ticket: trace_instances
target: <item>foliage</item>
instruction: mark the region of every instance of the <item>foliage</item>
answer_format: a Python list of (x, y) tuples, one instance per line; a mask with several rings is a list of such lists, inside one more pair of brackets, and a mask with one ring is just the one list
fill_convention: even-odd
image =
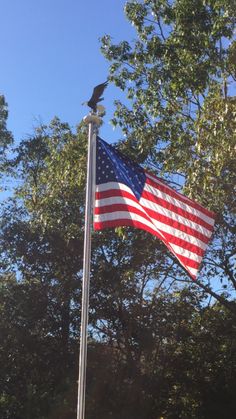
[[(202, 306), (205, 296), (198, 293), (196, 288), (170, 293), (157, 292), (150, 295), (145, 294), (141, 300), (138, 287), (130, 302), (125, 289), (127, 284), (121, 280), (119, 286), (120, 306), (116, 305), (117, 292), (109, 293), (110, 302), (103, 307), (108, 315), (113, 300), (114, 313), (108, 329), (105, 323), (100, 323), (104, 336), (103, 340), (90, 338), (89, 342), (87, 388), (87, 418), (147, 418), (154, 419), (158, 417), (171, 418), (234, 418), (236, 410), (234, 394), (236, 361), (235, 334), (235, 319), (220, 305)], [(76, 394), (77, 356), (78, 346), (70, 335), (70, 369), (65, 370), (62, 361), (61, 346), (50, 287), (33, 278), (22, 282), (17, 281), (13, 276), (1, 276), (0, 330), (1, 376), (0, 411), (3, 419), (17, 418), (64, 419), (75, 419)]]
[(0, 95), (0, 177), (2, 174), (2, 172), (6, 170), (6, 152), (7, 148), (12, 142), (12, 137), (11, 133), (7, 130), (7, 126), (6, 126), (8, 114), (7, 105), (5, 99), (3, 95)]
[[(173, 2), (146, 0), (142, 2), (132, 1), (126, 3), (125, 12), (129, 22), (136, 28), (137, 36), (133, 43), (123, 41), (116, 45), (108, 34), (102, 38), (102, 53), (111, 62), (109, 79), (126, 92), (131, 106), (117, 101), (113, 124), (117, 124), (123, 129), (126, 139), (122, 146), (130, 156), (157, 172), (167, 179), (183, 188), (185, 193), (217, 213), (217, 223), (214, 240), (206, 256), (198, 286), (207, 285), (211, 295), (218, 296), (212, 292), (216, 280), (219, 285), (218, 295), (230, 297), (232, 290), (236, 290), (235, 273), (235, 202), (232, 191), (235, 186), (235, 149), (236, 145), (235, 128), (236, 103), (235, 98), (230, 96), (229, 84), (235, 80), (235, 47), (234, 34), (235, 22), (233, 1), (178, 0)], [(177, 277), (181, 278), (184, 274), (178, 273)], [(228, 288), (228, 294), (224, 293), (224, 288)], [(223, 289), (219, 286), (224, 281)]]
[[(0, 278), (1, 289), (1, 303), (0, 307), (1, 317), (0, 325), (1, 335), (0, 345), (1, 373), (0, 414), (2, 419), (39, 418), (48, 418), (51, 410), (51, 404), (55, 404), (59, 394), (65, 395), (68, 385), (68, 375), (63, 358), (61, 340), (59, 334), (58, 321), (52, 298), (52, 291), (48, 284), (43, 284), (39, 279), (33, 278), (20, 282), (13, 276), (7, 275)], [(72, 354), (73, 342), (71, 342), (70, 357), (70, 363), (74, 368), (74, 358)]]
[[(122, 318), (117, 307), (116, 317), (121, 320), (108, 329), (104, 326), (104, 332), (107, 337), (107, 343), (103, 349), (103, 353), (97, 348), (99, 360), (95, 354), (95, 361), (91, 354), (90, 363), (93, 367), (88, 376), (89, 394), (88, 417), (106, 417), (143, 418), (220, 418), (224, 415), (228, 418), (234, 418), (236, 408), (232, 390), (235, 385), (235, 377), (233, 371), (235, 367), (235, 338), (234, 317), (217, 304), (211, 307), (201, 308), (204, 297), (198, 294), (196, 288), (191, 291), (185, 290), (171, 294), (159, 293), (148, 299), (144, 298), (141, 304), (139, 299), (128, 306), (123, 298), (123, 313)], [(109, 330), (116, 330), (111, 337)]]
[[(28, 395), (24, 393), (20, 403), (20, 392), (16, 401), (21, 405), (15, 407), (11, 398), (6, 404), (19, 411), (19, 417), (32, 417), (33, 403), (38, 406), (34, 410), (34, 417), (51, 414), (50, 403), (56, 411), (56, 404), (66, 403), (70, 393), (66, 396), (68, 382), (76, 382), (75, 373), (75, 365), (76, 359), (73, 347), (74, 338), (78, 338), (80, 281), (82, 264), (84, 183), (86, 151), (85, 134), (81, 128), (77, 136), (72, 133), (68, 126), (55, 119), (49, 127), (40, 127), (32, 138), (23, 141), (17, 149), (15, 158), (11, 165), (22, 180), (14, 196), (4, 206), (1, 219), (1, 242), (2, 270), (8, 272), (10, 266), (15, 267), (18, 279), (12, 289), (19, 293), (19, 304), (17, 295), (16, 323), (20, 316), (32, 316), (34, 311), (39, 318), (39, 330), (42, 335), (38, 336), (34, 329), (34, 323), (23, 324), (19, 331), (20, 340), (32, 342), (24, 350), (29, 353), (29, 359), (24, 359), (23, 348), (16, 361), (17, 365), (22, 362), (22, 368), (26, 368), (21, 380), (21, 364), (15, 378), (9, 367), (13, 387), (20, 380), (20, 386), (25, 386), (24, 379), (33, 391), (30, 414), (26, 412), (26, 405), (29, 401)], [(42, 380), (45, 379), (45, 386), (35, 378), (30, 378), (27, 371), (27, 363), (38, 372), (42, 370)], [(45, 377), (40, 364), (43, 360), (43, 351), (48, 363), (45, 367)], [(23, 289), (27, 294), (27, 301), (32, 303), (29, 309), (20, 301), (25, 299)], [(21, 342), (16, 341), (15, 348), (23, 346)], [(65, 417), (69, 418), (70, 411), (66, 409)], [(6, 278), (6, 288), (12, 284)], [(9, 304), (6, 308), (6, 316), (9, 309)], [(12, 412), (8, 417), (15, 417)], [(8, 351), (5, 346), (6, 356)]]

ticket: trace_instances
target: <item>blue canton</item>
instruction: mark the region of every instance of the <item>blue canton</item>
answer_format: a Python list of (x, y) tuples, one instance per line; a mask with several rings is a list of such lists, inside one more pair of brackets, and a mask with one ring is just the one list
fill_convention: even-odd
[(146, 179), (146, 176), (143, 168), (122, 154), (112, 146), (105, 142), (101, 138), (97, 137), (96, 156), (96, 184), (101, 184), (111, 182), (117, 182), (122, 183), (129, 187), (133, 192), (138, 200), (139, 200), (143, 190)]

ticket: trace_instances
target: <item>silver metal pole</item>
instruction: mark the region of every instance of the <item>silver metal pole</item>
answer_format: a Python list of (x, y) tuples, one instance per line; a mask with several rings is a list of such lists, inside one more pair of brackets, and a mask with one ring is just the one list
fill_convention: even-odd
[(87, 169), (86, 199), (85, 208), (85, 220), (84, 243), (83, 275), (82, 288), (81, 317), (80, 353), (79, 358), (79, 369), (78, 392), (77, 419), (85, 419), (85, 399), (86, 377), (87, 353), (87, 333), (88, 321), (89, 299), (90, 266), (91, 254), (91, 227), (92, 209), (94, 188), (93, 184), (95, 177), (95, 162), (94, 160), (95, 156), (94, 149), (96, 142), (97, 127), (100, 125), (101, 121), (99, 117), (91, 114), (84, 118), (84, 122), (89, 125), (88, 144)]

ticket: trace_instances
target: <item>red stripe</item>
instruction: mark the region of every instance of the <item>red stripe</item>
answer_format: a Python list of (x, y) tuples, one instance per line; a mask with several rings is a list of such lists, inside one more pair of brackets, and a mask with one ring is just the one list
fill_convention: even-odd
[[(170, 188), (160, 181), (160, 179), (156, 178), (158, 181), (158, 183), (151, 179), (147, 177), (146, 178), (146, 183), (158, 189), (176, 199), (200, 211), (209, 217), (215, 219), (217, 215), (203, 207), (199, 204), (194, 201), (190, 200), (183, 195), (175, 191), (171, 188)], [(160, 185), (159, 181), (160, 182), (162, 183)], [(152, 175), (151, 175), (151, 176), (155, 177)]]
[[(152, 202), (159, 204), (164, 207), (180, 215), (205, 227), (209, 230), (213, 230), (213, 226), (211, 226), (198, 217), (189, 213), (188, 212), (169, 203), (163, 199), (161, 199), (148, 192), (144, 191), (143, 190), (142, 197)], [(163, 216), (158, 213), (158, 217), (154, 214), (158, 212), (156, 212), (145, 207), (145, 211), (150, 212), (151, 216), (156, 219), (163, 220), (163, 222), (169, 225), (172, 225), (180, 230), (185, 231), (189, 234), (199, 238), (199, 239), (208, 244), (209, 238), (206, 239), (207, 236), (202, 235), (202, 233), (196, 232), (196, 230), (186, 227), (182, 224), (175, 221), (168, 217)], [(137, 203), (142, 207), (138, 200), (129, 192), (118, 189), (109, 190), (100, 192), (96, 192), (96, 199), (101, 199), (117, 197), (121, 197), (130, 199)], [(105, 211), (99, 213), (105, 213)], [(171, 219), (171, 222), (167, 221)], [(98, 212), (95, 213), (98, 214)]]
[(182, 239), (172, 235), (169, 233), (163, 232), (164, 237), (165, 236), (167, 244), (168, 242), (174, 244), (183, 248), (186, 250), (188, 250), (193, 253), (197, 254), (197, 255), (202, 257), (204, 255), (205, 251), (205, 250), (201, 248)]
[[(159, 229), (163, 235), (164, 236), (162, 236), (159, 232), (158, 234), (158, 238), (160, 236), (163, 241), (163, 237), (166, 239), (166, 245), (168, 242), (179, 246), (198, 255), (199, 256), (203, 256), (204, 252), (205, 253), (203, 249), (194, 244), (192, 244), (185, 240), (177, 237), (160, 229)], [(132, 207), (133, 208), (128, 208), (129, 213), (131, 218), (133, 213), (137, 214), (150, 221), (148, 217), (140, 211), (139, 210)], [(123, 221), (127, 219), (119, 218), (121, 219), (105, 221), (100, 222), (100, 224), (112, 223), (113, 221), (118, 224), (115, 225), (123, 225)], [(156, 230), (155, 229), (148, 226), (146, 226), (147, 231), (152, 232), (152, 234), (156, 234)], [(141, 223), (144, 227), (145, 225), (146, 224), (139, 222), (141, 221), (132, 220), (132, 222)], [(122, 210), (126, 210), (128, 209), (123, 206), (119, 209)], [(98, 223), (95, 224), (99, 224), (99, 221)], [(173, 252), (172, 248), (171, 249)]]
[[(147, 191), (143, 191), (142, 198), (146, 199), (150, 201), (158, 204), (169, 210), (174, 212), (179, 215), (183, 216), (183, 217), (195, 222), (211, 231), (213, 230), (213, 226), (209, 224), (203, 220), (199, 217), (168, 202), (163, 199), (158, 197)], [(139, 203), (135, 196), (128, 192), (121, 189), (111, 189), (106, 191), (96, 192), (96, 199), (101, 199), (117, 197), (122, 197), (130, 199), (135, 202)]]
[(143, 211), (141, 205), (140, 208), (142, 209), (139, 209), (128, 204), (124, 203), (120, 204), (113, 204), (105, 206), (99, 207), (95, 207), (95, 211), (94, 209), (96, 215), (116, 212), (121, 211), (126, 211), (130, 213), (130, 214), (134, 213), (141, 216), (150, 222), (152, 222), (146, 213)]
[(198, 270), (201, 262), (198, 262), (188, 258), (182, 255), (175, 253), (172, 249), (172, 251), (178, 258), (184, 266), (188, 266), (190, 267)]
[(105, 228), (115, 227), (122, 226), (132, 226), (138, 228), (142, 230), (145, 230), (150, 233), (156, 236), (163, 242), (163, 238), (161, 234), (160, 234), (155, 230), (145, 224), (139, 221), (126, 218), (123, 219), (115, 220), (110, 220), (102, 222), (94, 222), (94, 229), (97, 230), (101, 230)]
[[(132, 217), (132, 213), (134, 213), (141, 216), (150, 222), (151, 222), (150, 218), (143, 212), (137, 208), (130, 206), (126, 204), (113, 204), (115, 205), (111, 205), (104, 207), (96, 207), (95, 210), (95, 214), (99, 215), (100, 214), (110, 213), (118, 211), (128, 211)], [(175, 236), (171, 234), (164, 231), (160, 228), (159, 230), (161, 231), (166, 238), (166, 243), (170, 242), (190, 251), (200, 256), (203, 256), (204, 252), (204, 250), (196, 245), (196, 244), (189, 243), (189, 242), (181, 238)], [(204, 237), (204, 242), (208, 243), (209, 239)], [(123, 222), (123, 219), (120, 219), (120, 222), (124, 223)], [(163, 238), (161, 235), (161, 239), (163, 240)], [(154, 229), (151, 231), (155, 231)], [(117, 222), (119, 222), (119, 221), (118, 219)]]
[[(105, 228), (109, 228), (121, 226), (129, 226), (138, 228), (142, 230), (145, 230), (150, 233), (154, 235), (164, 242), (171, 252), (172, 253), (174, 253), (179, 259), (183, 258), (181, 256), (177, 255), (169, 245), (163, 238), (159, 233), (152, 229), (148, 226), (138, 221), (130, 219), (122, 219), (118, 220), (111, 220), (103, 222), (95, 222), (94, 225), (94, 229), (97, 230), (101, 230)], [(187, 265), (183, 264), (183, 265), (193, 279), (195, 279), (197, 275), (194, 275), (189, 271)], [(186, 260), (189, 258), (185, 258)]]
[[(152, 222), (148, 216), (157, 220), (169, 226), (174, 229), (181, 231), (202, 241), (207, 244), (209, 242), (209, 238), (194, 230), (176, 221), (161, 214), (159, 214), (147, 208), (146, 211), (148, 215), (143, 211), (139, 209), (125, 203), (123, 204), (113, 204), (105, 206), (99, 207), (95, 207), (95, 213), (96, 215), (109, 213), (123, 211), (127, 211), (131, 213), (134, 213), (141, 216), (151, 222)], [(141, 204), (139, 208), (142, 208)], [(162, 232), (161, 228), (160, 229)]]
[(209, 242), (209, 238), (201, 233), (173, 219), (149, 209), (150, 208), (145, 208), (147, 213), (151, 216), (150, 217), (155, 219), (173, 228), (185, 233), (198, 239), (207, 244)]
[(133, 195), (133, 194), (121, 189), (108, 189), (110, 190), (101, 191), (97, 191), (95, 194), (95, 199), (101, 199), (117, 197), (117, 196), (131, 199), (135, 201), (136, 202), (138, 202), (137, 198)]
[(177, 214), (178, 215), (180, 215), (189, 220), (195, 222), (203, 227), (204, 227), (209, 230), (212, 231), (214, 227), (199, 217), (195, 215), (188, 212), (188, 211), (181, 209), (183, 208), (178, 207), (162, 198), (158, 197), (151, 193), (144, 190), (142, 193), (141, 197), (157, 204)]

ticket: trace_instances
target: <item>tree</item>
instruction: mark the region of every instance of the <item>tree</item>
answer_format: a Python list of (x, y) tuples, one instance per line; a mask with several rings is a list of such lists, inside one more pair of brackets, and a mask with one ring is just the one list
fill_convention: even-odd
[[(102, 53), (111, 62), (110, 71), (110, 80), (127, 93), (132, 107), (117, 101), (113, 124), (119, 124), (126, 136), (126, 141), (120, 146), (132, 157), (162, 175), (168, 180), (179, 183), (187, 194), (216, 212), (218, 216), (215, 238), (206, 256), (204, 267), (198, 285), (207, 287), (210, 294), (223, 302), (236, 290), (234, 253), (235, 243), (235, 205), (232, 192), (235, 182), (235, 149), (236, 145), (235, 128), (236, 103), (235, 98), (230, 96), (229, 84), (235, 80), (235, 42), (233, 38), (235, 23), (233, 5), (231, 1), (180, 0), (172, 2), (147, 0), (143, 2), (134, 1), (128, 2), (125, 7), (126, 16), (137, 32), (137, 38), (132, 45), (125, 40), (116, 45), (112, 43), (111, 37), (107, 35), (102, 38)], [(219, 284), (220, 292), (215, 294), (212, 288), (213, 280)], [(186, 281), (186, 277), (179, 271), (177, 277)], [(228, 294), (224, 293), (228, 287)], [(235, 311), (232, 303), (231, 308)]]
[[(17, 277), (12, 291), (16, 290), (16, 299), (12, 307), (15, 312), (15, 318), (9, 328), (9, 336), (13, 339), (15, 323), (21, 318), (26, 319), (18, 331), (19, 338), (12, 349), (16, 351), (26, 340), (25, 361), (21, 359), (23, 348), (16, 360), (16, 373), (14, 377), (12, 364), (8, 365), (12, 386), (19, 384), (22, 389), (26, 380), (33, 393), (18, 393), (16, 402), (19, 412), (19, 418), (28, 417), (49, 417), (57, 405), (66, 407), (65, 418), (73, 417), (75, 403), (66, 410), (68, 399), (72, 396), (67, 387), (71, 387), (71, 382), (76, 383), (77, 368), (78, 332), (80, 321), (80, 301), (83, 237), (84, 185), (86, 157), (85, 153), (87, 134), (81, 129), (76, 137), (67, 126), (55, 118), (50, 127), (40, 127), (32, 138), (22, 142), (15, 152), (16, 156), (11, 165), (21, 180), (21, 184), (17, 189), (14, 196), (7, 201), (2, 209), (1, 226), (1, 251), (2, 265), (5, 272), (15, 270)], [(27, 363), (38, 372), (42, 369), (42, 380), (45, 379), (45, 387), (35, 376), (31, 379), (27, 371)], [(2, 397), (10, 397), (9, 404), (14, 412), (13, 394), (12, 388), (5, 391)], [(29, 321), (34, 312), (38, 318), (39, 336), (34, 329), (35, 325)], [(43, 351), (45, 356), (45, 372), (39, 364), (43, 359)], [(5, 287), (11, 290), (11, 283), (7, 276)], [(30, 410), (34, 403), (36, 406), (32, 415), (32, 409), (26, 414), (26, 404)], [(7, 357), (7, 347), (4, 345), (3, 351)], [(3, 410), (5, 415), (9, 406), (7, 404)], [(9, 315), (9, 304), (4, 314)], [(25, 374), (22, 373), (22, 368), (26, 368)]]
[(8, 114), (7, 105), (5, 99), (3, 95), (0, 95), (0, 175), (1, 177), (3, 171), (5, 171), (6, 167), (6, 152), (7, 148), (12, 142), (13, 141), (11, 133), (7, 130), (7, 126), (6, 126)]
[[(186, 289), (173, 293), (159, 292), (143, 299), (141, 304), (137, 293), (131, 301), (123, 301), (123, 316), (121, 317), (117, 306), (113, 325), (102, 324), (106, 339), (102, 345), (98, 343), (90, 349), (88, 367), (88, 417), (107, 418), (111, 416), (116, 419), (120, 417), (129, 418), (186, 418), (198, 419), (227, 417), (229, 419), (234, 418), (236, 409), (233, 392), (235, 384), (235, 347), (235, 337), (234, 316), (218, 304), (202, 307), (206, 295), (199, 293), (194, 286), (192, 290)], [(115, 309), (116, 295), (113, 299)]]

